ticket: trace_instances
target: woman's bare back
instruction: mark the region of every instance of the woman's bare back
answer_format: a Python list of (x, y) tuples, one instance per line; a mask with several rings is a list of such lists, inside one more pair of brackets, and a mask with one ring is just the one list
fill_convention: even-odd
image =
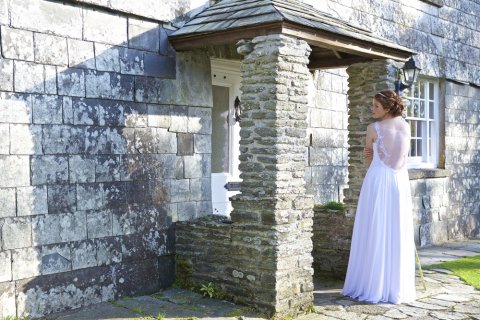
[(408, 124), (403, 118), (399, 117), (393, 118), (377, 122), (374, 125), (377, 136), (376, 141), (379, 158), (384, 164), (393, 169), (396, 170), (404, 168), (408, 154), (410, 141), (410, 133)]

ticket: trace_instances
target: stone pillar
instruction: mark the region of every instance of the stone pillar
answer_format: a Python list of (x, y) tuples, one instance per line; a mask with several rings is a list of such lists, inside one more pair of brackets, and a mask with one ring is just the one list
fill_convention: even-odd
[(362, 183), (367, 170), (363, 157), (363, 150), (365, 143), (366, 129), (369, 124), (374, 121), (371, 115), (370, 107), (372, 103), (373, 96), (378, 92), (385, 89), (394, 89), (394, 83), (396, 79), (397, 71), (394, 60), (378, 60), (373, 62), (353, 64), (347, 68), (349, 86), (348, 93), (349, 104), (348, 109), (348, 149), (349, 153), (348, 170), (348, 189), (345, 190), (345, 202), (350, 215), (354, 216)]
[(248, 252), (252, 259), (246, 269), (258, 276), (248, 288), (251, 292), (251, 299), (257, 307), (277, 316), (294, 314), (311, 306), (313, 302), (312, 235), (313, 197), (306, 195), (306, 184), (304, 176), (307, 156), (307, 98), (309, 71), (307, 67), (309, 54), (311, 50), (305, 41), (281, 35), (271, 35), (254, 38), (251, 47), (245, 52), (245, 46), (239, 47), (239, 52), (247, 53), (242, 62), (242, 110), (240, 152), (240, 169), (242, 173), (241, 194), (232, 198), (233, 211), (231, 215), (234, 225), (239, 228), (239, 233), (233, 236), (237, 251)]

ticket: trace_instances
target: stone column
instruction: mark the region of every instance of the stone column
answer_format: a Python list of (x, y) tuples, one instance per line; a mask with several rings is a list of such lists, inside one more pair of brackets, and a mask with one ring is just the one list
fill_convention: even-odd
[(304, 175), (307, 156), (307, 98), (309, 71), (307, 67), (310, 48), (305, 41), (281, 35), (254, 37), (250, 47), (241, 46), (238, 51), (246, 55), (242, 62), (242, 104), (240, 169), (242, 173), (241, 193), (232, 199), (233, 211), (231, 215), (234, 225), (238, 228), (232, 236), (236, 251), (249, 254), (248, 265), (239, 265), (237, 270), (247, 274), (255, 274), (246, 288), (250, 291), (250, 303), (277, 316), (284, 316), (294, 314), (311, 306), (313, 301), (312, 236), (313, 198), (307, 195)]
[(363, 149), (365, 145), (366, 127), (375, 120), (371, 116), (370, 107), (372, 103), (373, 96), (378, 92), (385, 89), (394, 89), (394, 83), (396, 79), (397, 71), (394, 60), (378, 60), (373, 62), (353, 64), (347, 68), (349, 86), (348, 93), (349, 104), (348, 109), (348, 149), (349, 153), (348, 170), (348, 189), (345, 190), (345, 202), (350, 215), (354, 216), (362, 183), (367, 170), (363, 157)]

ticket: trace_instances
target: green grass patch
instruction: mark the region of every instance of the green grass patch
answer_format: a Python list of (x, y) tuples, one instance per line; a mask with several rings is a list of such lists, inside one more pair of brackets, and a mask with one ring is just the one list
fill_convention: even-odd
[(230, 312), (225, 316), (230, 317), (241, 318), (239, 317), (244, 316), (248, 313), (252, 313), (256, 310), (251, 307), (245, 306), (243, 307), (241, 307)]
[(185, 295), (180, 294), (176, 294), (172, 296), (171, 295), (171, 299), (175, 299), (176, 300), (181, 299), (189, 301), (191, 300), (191, 298)]
[(158, 315), (154, 318), (157, 320), (164, 320), (166, 316), (164, 313), (158, 313)]
[(156, 293), (149, 295), (153, 298), (157, 299), (161, 299), (164, 295), (165, 294), (159, 292), (157, 293)]
[(321, 205), (317, 205), (318, 208), (323, 209), (340, 210), (345, 210), (345, 205), (342, 203), (340, 203), (335, 201), (331, 201)]
[(446, 269), (452, 271), (454, 275), (458, 276), (468, 284), (471, 285), (480, 291), (480, 255), (476, 256), (464, 258), (457, 260), (445, 262), (424, 267), (424, 269), (435, 269), (437, 268), (442, 269)]
[(195, 306), (187, 305), (185, 305), (181, 307), (184, 308), (182, 309), (198, 312), (203, 312), (203, 309), (199, 307)]
[(145, 311), (140, 307), (132, 307), (134, 308), (129, 308), (129, 310), (131, 310), (133, 312), (143, 315), (145, 315)]
[(110, 300), (109, 303), (116, 307), (124, 307), (124, 305), (116, 301), (112, 300)]

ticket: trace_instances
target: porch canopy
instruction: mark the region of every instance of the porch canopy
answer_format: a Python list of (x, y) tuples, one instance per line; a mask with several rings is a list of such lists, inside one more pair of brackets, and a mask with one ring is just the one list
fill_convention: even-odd
[(350, 65), (354, 63), (370, 61), (376, 59), (390, 59), (402, 61), (407, 59), (416, 52), (374, 35), (369, 31), (334, 17), (298, 0), (223, 0), (201, 12), (193, 18), (181, 28), (169, 36), (170, 42), (177, 51), (183, 51), (213, 45), (235, 44), (239, 39), (247, 39), (270, 34), (284, 34), (305, 40), (310, 46), (312, 50), (308, 67), (312, 69), (341, 67)]

